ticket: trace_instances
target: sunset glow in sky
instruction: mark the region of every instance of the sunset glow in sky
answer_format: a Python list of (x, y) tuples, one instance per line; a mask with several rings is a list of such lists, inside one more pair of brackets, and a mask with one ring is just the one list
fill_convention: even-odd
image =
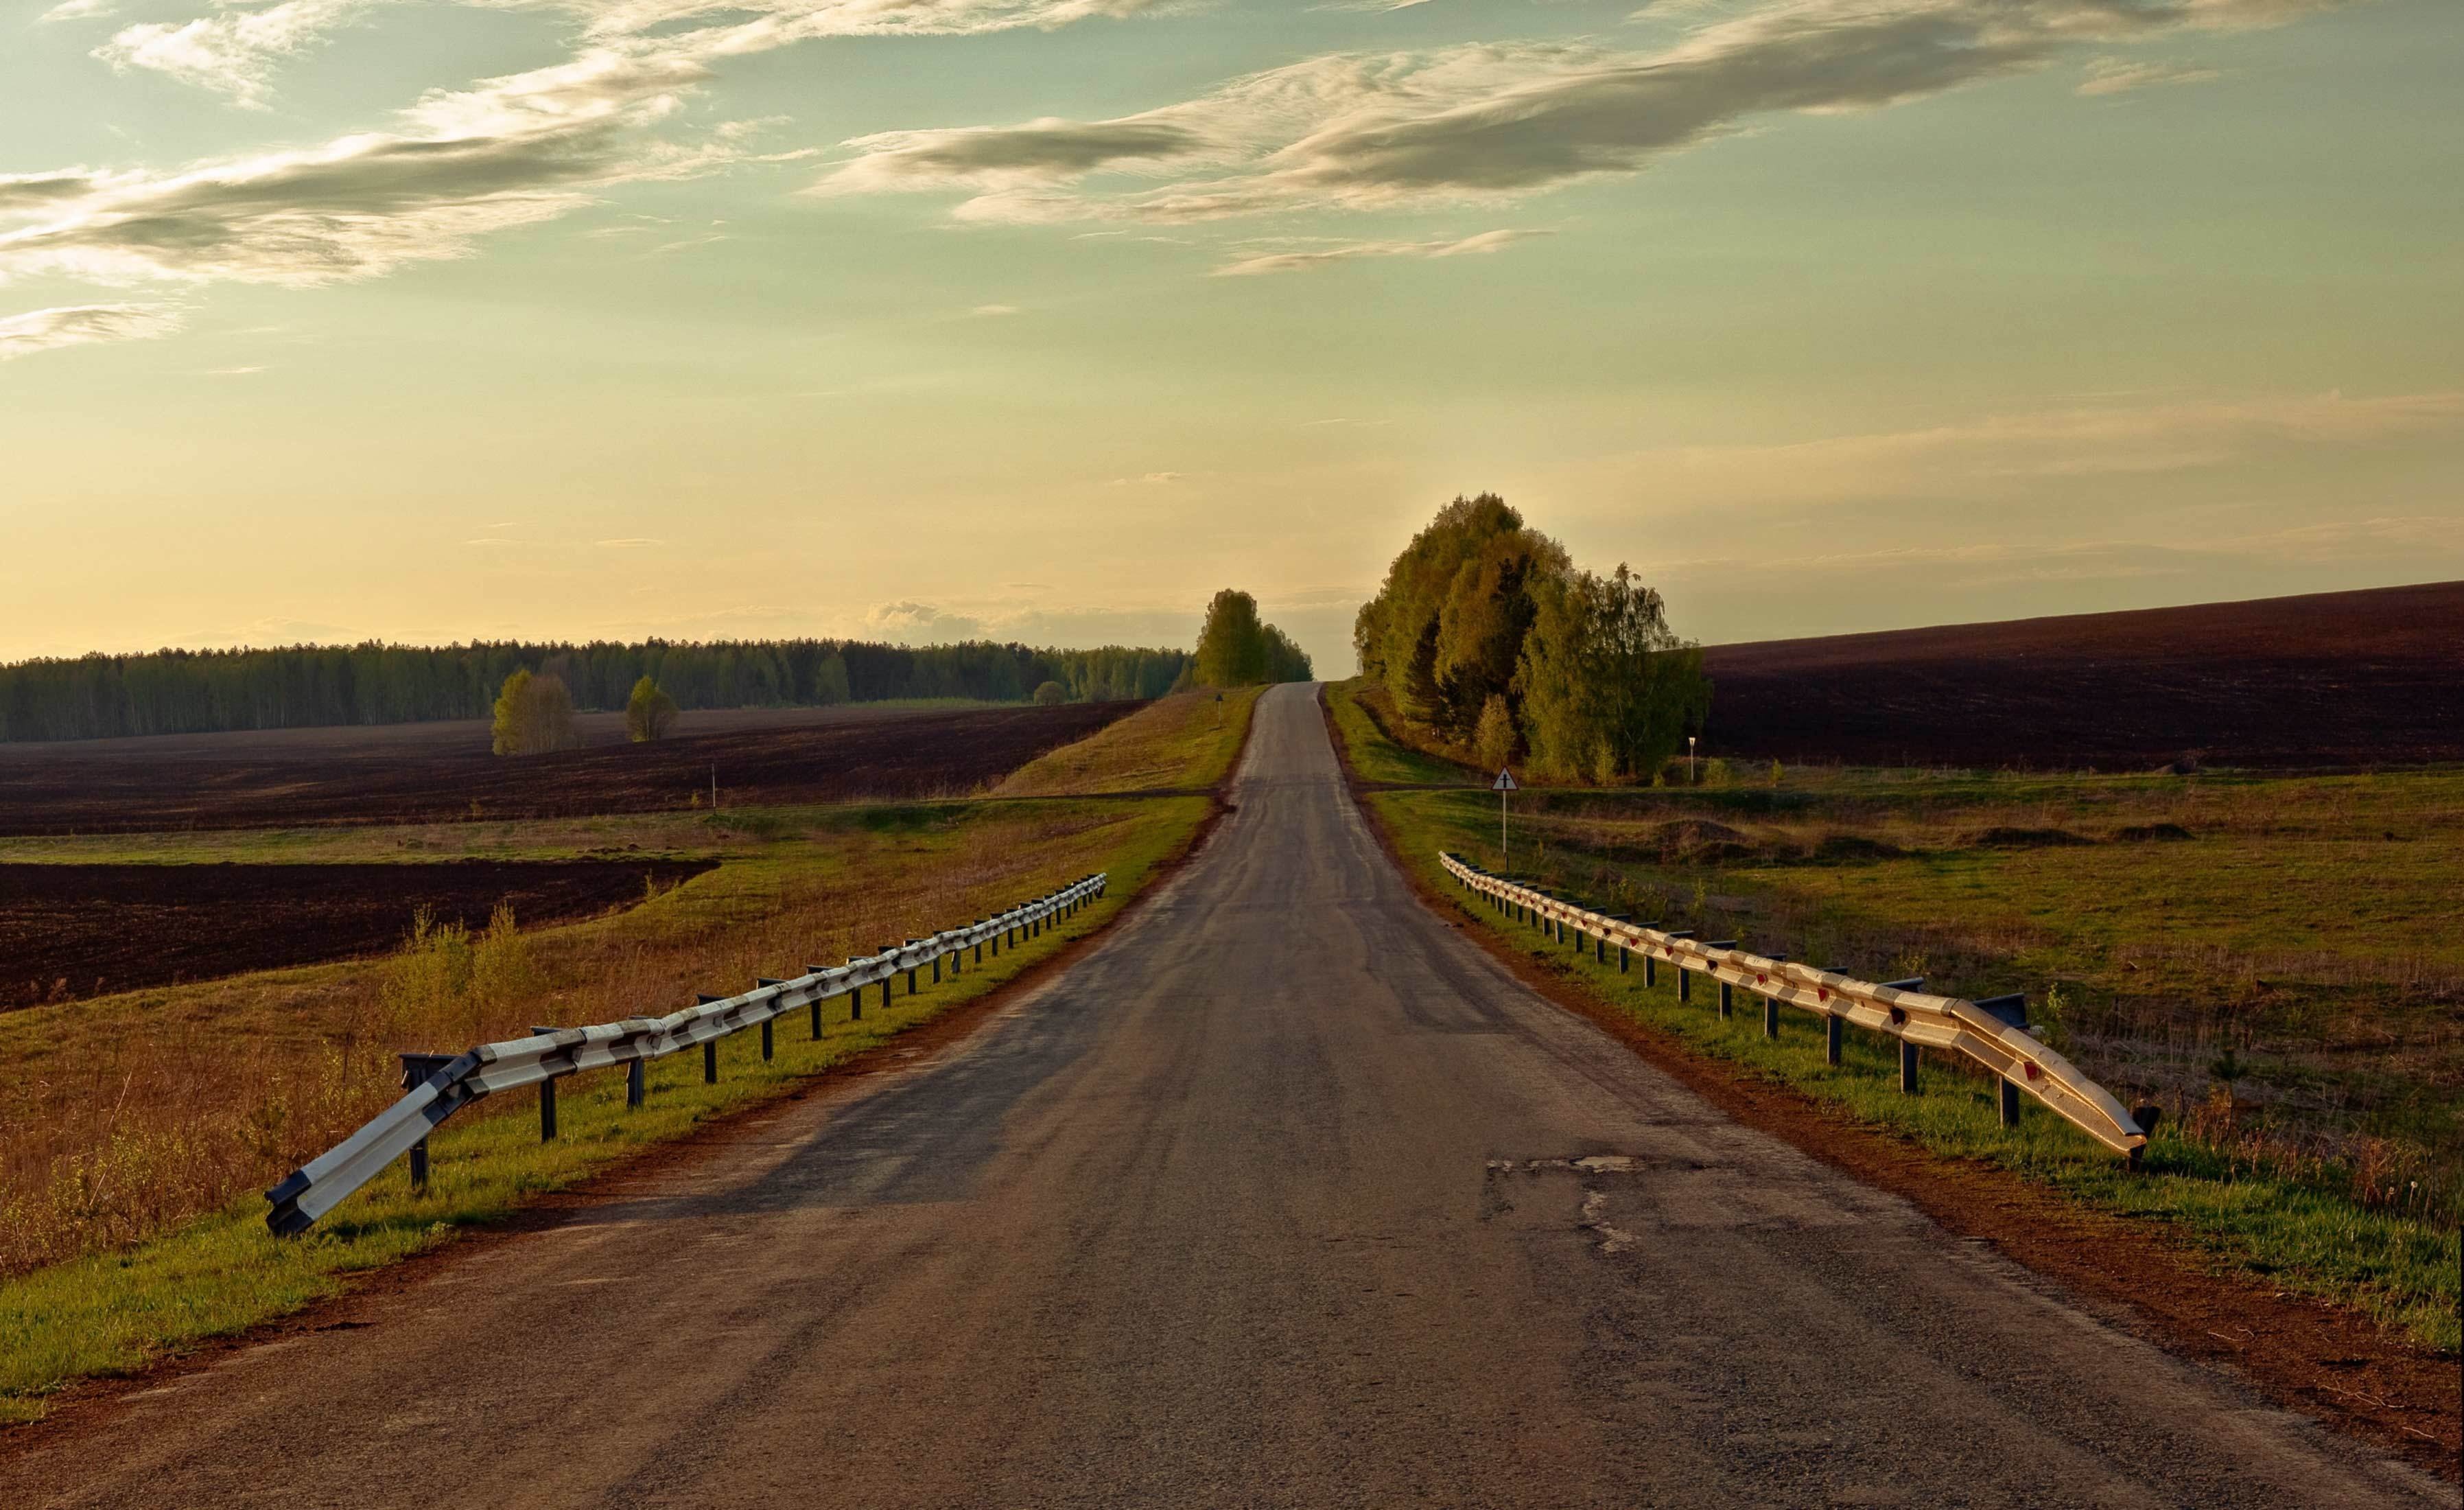
[(0, 657), (177, 644), (781, 633), (1187, 644), (1215, 588), (1243, 586), (1335, 676), (1350, 671), (1350, 617), (1410, 532), (1455, 493), (1499, 490), (1590, 566), (1630, 562), (1666, 590), (1679, 631), (1712, 642), (2464, 577), (2464, 5), (2401, 0), (35, 0), (0, 10)]

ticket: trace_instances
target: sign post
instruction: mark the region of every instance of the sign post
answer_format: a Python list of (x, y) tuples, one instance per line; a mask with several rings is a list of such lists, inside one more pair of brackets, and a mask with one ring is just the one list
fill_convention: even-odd
[(1507, 794), (1517, 789), (1517, 785), (1508, 768), (1502, 767), (1493, 784), (1493, 789), (1497, 790), (1501, 799), (1501, 863), (1507, 851)]

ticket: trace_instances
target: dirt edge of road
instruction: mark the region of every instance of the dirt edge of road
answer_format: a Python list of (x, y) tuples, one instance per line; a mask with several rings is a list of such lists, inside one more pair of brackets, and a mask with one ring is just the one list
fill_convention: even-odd
[(862, 1053), (805, 1077), (780, 1094), (713, 1118), (681, 1138), (652, 1145), (561, 1190), (536, 1195), (503, 1221), (467, 1229), (433, 1250), (344, 1279), (342, 1291), (281, 1318), (158, 1359), (130, 1374), (77, 1380), (56, 1392), (44, 1418), (0, 1429), (0, 1468), (39, 1446), (90, 1434), (109, 1425), (131, 1396), (213, 1367), (233, 1355), (273, 1343), (373, 1324), (364, 1316), (372, 1304), (416, 1288), (446, 1267), (485, 1254), (504, 1243), (562, 1225), (580, 1210), (624, 1197), (622, 1185), (705, 1163), (742, 1141), (767, 1137), (767, 1123), (791, 1106), (841, 1095), (881, 1074), (907, 1069), (968, 1036), (1068, 967), (1150, 904), (1203, 850), (1224, 818), (1237, 810), (1227, 795), (1245, 760), (1253, 718), (1222, 786), (1211, 790), (1214, 806), (1178, 849), (1160, 860), (1141, 889), (1112, 917), (999, 986)]
[[(1645, 1060), (1736, 1121), (1780, 1139), (1859, 1180), (1908, 1200), (1955, 1237), (1982, 1241), (2027, 1269), (2095, 1301), (2097, 1310), (2171, 1353), (2233, 1368), (2274, 1403), (2327, 1424), (2451, 1481), (2464, 1480), (2464, 1376), (2454, 1363), (2387, 1336), (2365, 1317), (2206, 1269), (2198, 1255), (2140, 1224), (2073, 1204), (2008, 1171), (1976, 1163), (1945, 1160), (1743, 1068), (1698, 1056), (1467, 918), (1402, 855), (1369, 805), (1357, 804), (1386, 855), (1435, 917), (1468, 937), (1534, 991), (1608, 1032)], [(1321, 693), (1320, 710), (1353, 798), (1378, 785), (1361, 783)]]

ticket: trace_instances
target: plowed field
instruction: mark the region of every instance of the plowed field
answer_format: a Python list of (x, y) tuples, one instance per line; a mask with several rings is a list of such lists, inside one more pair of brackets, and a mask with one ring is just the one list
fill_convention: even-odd
[(712, 868), (714, 862), (649, 859), (634, 861), (527, 862), (502, 861), (336, 865), (92, 865), (0, 864), (0, 1010), (266, 968), (385, 952), (400, 943), (416, 910), (427, 907), (436, 921), (484, 928), (498, 902), (511, 903), (517, 922), (526, 926), (589, 915), (644, 899), (651, 883), (665, 887)]
[(2266, 767), (2403, 765), (2464, 761), (2464, 582), (2233, 603), (1711, 647), (1704, 655), (1715, 690), (1703, 747), (1706, 754), (1793, 762), (2110, 769), (2150, 768), (2196, 751), (2210, 763)]
[(723, 806), (965, 794), (986, 787), (1045, 751), (1086, 737), (1144, 704), (1121, 702), (923, 711), (804, 726), (720, 732), (643, 744), (618, 744), (517, 758), (493, 757), (478, 724), (463, 747), (441, 747), (432, 725), (282, 731), (279, 735), (188, 736), (0, 747), (0, 835), (577, 816), (676, 810), (708, 800), (715, 771)]

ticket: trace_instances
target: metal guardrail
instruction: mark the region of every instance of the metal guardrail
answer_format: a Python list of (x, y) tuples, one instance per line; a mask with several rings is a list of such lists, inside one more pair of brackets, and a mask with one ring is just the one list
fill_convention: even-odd
[(301, 1232), (402, 1156), (413, 1155), (415, 1180), (425, 1176), (425, 1141), (433, 1128), (465, 1105), (487, 1096), (534, 1084), (541, 1086), (542, 1136), (555, 1136), (554, 1080), (583, 1070), (628, 1065), (628, 1103), (641, 1103), (644, 1062), (699, 1045), (705, 1049), (705, 1079), (715, 1080), (717, 1040), (747, 1028), (762, 1027), (764, 1058), (770, 1057), (774, 1019), (802, 1006), (810, 1008), (814, 1038), (822, 1036), (821, 1003), (841, 993), (853, 997), (853, 1015), (861, 1017), (864, 988), (879, 982), (886, 1005), (893, 978), (904, 972), (913, 992), (914, 972), (929, 966), (939, 980), (942, 960), (965, 950), (1016, 943), (1105, 893), (1109, 875), (1100, 872), (999, 916), (825, 968), (812, 967), (793, 980), (762, 981), (750, 992), (720, 998), (659, 1018), (639, 1017), (576, 1029), (535, 1031), (531, 1036), (478, 1046), (457, 1055), (403, 1055), (407, 1094), (345, 1140), (267, 1190), (269, 1229), (282, 1236)]
[(2107, 1091), (2033, 1035), (2026, 1025), (2023, 999), (2013, 996), (1974, 1001), (1925, 993), (1920, 980), (1880, 984), (1738, 949), (1729, 942), (1710, 943), (1586, 909), (1490, 874), (1449, 854), (1440, 855), (1444, 867), (1460, 883), (1496, 907), (1555, 930), (1574, 929), (1578, 949), (1586, 938), (1618, 949), (1622, 968), (1630, 952), (1643, 955), (1648, 976), (1654, 963), (1667, 961), (1680, 970), (1681, 1000), (1689, 994), (1690, 974), (1701, 973), (1720, 983), (1720, 1014), (1728, 1014), (1736, 988), (1763, 998), (1765, 1034), (1776, 1036), (1778, 1006), (1796, 1007), (1825, 1019), (1828, 1061), (1839, 1063), (1841, 1024), (1849, 1023), (1900, 1039), (1902, 1089), (1917, 1092), (1917, 1051), (1922, 1047), (1959, 1052), (1999, 1078), (2001, 1121), (2007, 1126), (2017, 1122), (2018, 1092), (2025, 1091), (2106, 1147), (2136, 1161), (2146, 1141), (2145, 1129)]

